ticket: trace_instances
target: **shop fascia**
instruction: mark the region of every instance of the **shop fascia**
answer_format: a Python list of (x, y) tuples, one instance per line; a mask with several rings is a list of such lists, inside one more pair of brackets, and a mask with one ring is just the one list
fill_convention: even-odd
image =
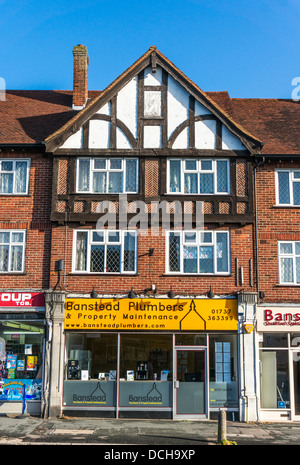
[(300, 331), (300, 307), (292, 306), (267, 306), (261, 307), (257, 306), (257, 331), (260, 332), (273, 331), (271, 332), (281, 331)]

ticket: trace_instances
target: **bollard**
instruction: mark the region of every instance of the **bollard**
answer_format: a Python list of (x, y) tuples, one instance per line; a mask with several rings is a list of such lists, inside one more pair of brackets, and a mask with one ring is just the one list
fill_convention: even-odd
[(227, 427), (226, 422), (226, 411), (221, 409), (219, 410), (218, 427), (218, 443), (222, 443), (222, 442), (227, 440), (226, 435), (227, 437), (227, 430), (226, 432)]

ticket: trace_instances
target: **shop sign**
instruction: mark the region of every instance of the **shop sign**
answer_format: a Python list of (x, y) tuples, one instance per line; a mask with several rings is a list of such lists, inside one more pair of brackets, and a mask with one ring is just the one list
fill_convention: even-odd
[(0, 292), (0, 307), (45, 307), (45, 298), (43, 293), (18, 292)]
[(295, 332), (300, 331), (300, 307), (257, 307), (257, 331), (262, 332), (273, 332), (280, 331)]
[(180, 331), (189, 330), (198, 331), (221, 330), (225, 331), (238, 329), (237, 299), (130, 299), (126, 298), (120, 299), (70, 299), (65, 300), (65, 329), (84, 330), (147, 330)]

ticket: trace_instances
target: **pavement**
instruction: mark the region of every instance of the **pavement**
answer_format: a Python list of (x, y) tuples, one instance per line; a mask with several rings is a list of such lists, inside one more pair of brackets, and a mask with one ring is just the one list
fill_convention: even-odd
[[(217, 445), (218, 439), (218, 421), (185, 421), (163, 420), (115, 419), (87, 418), (68, 418), (45, 419), (24, 415), (17, 416), (1, 415), (0, 420), (0, 446), (16, 446), (20, 445), (33, 446), (87, 446), (103, 446), (103, 453), (111, 454), (126, 450), (138, 450), (143, 461), (156, 457), (149, 457), (150, 451), (161, 451), (162, 456), (156, 458), (161, 459), (167, 459), (163, 455), (166, 450), (177, 450), (178, 457), (170, 457), (174, 459), (191, 459), (186, 451), (193, 451), (197, 455), (204, 446)], [(291, 445), (300, 445), (300, 423), (245, 423), (226, 421), (226, 436), (228, 441), (235, 442), (237, 446), (270, 445), (284, 446)], [(108, 456), (106, 458), (120, 459)], [(233, 449), (229, 448), (232, 454)]]

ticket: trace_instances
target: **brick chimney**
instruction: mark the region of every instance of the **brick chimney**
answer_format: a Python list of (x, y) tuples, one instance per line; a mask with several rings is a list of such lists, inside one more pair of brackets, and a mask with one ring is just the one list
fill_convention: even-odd
[(88, 54), (86, 46), (79, 44), (73, 48), (73, 62), (74, 66), (73, 71), (73, 109), (78, 110), (82, 109), (86, 104), (88, 96), (88, 69), (89, 61)]

